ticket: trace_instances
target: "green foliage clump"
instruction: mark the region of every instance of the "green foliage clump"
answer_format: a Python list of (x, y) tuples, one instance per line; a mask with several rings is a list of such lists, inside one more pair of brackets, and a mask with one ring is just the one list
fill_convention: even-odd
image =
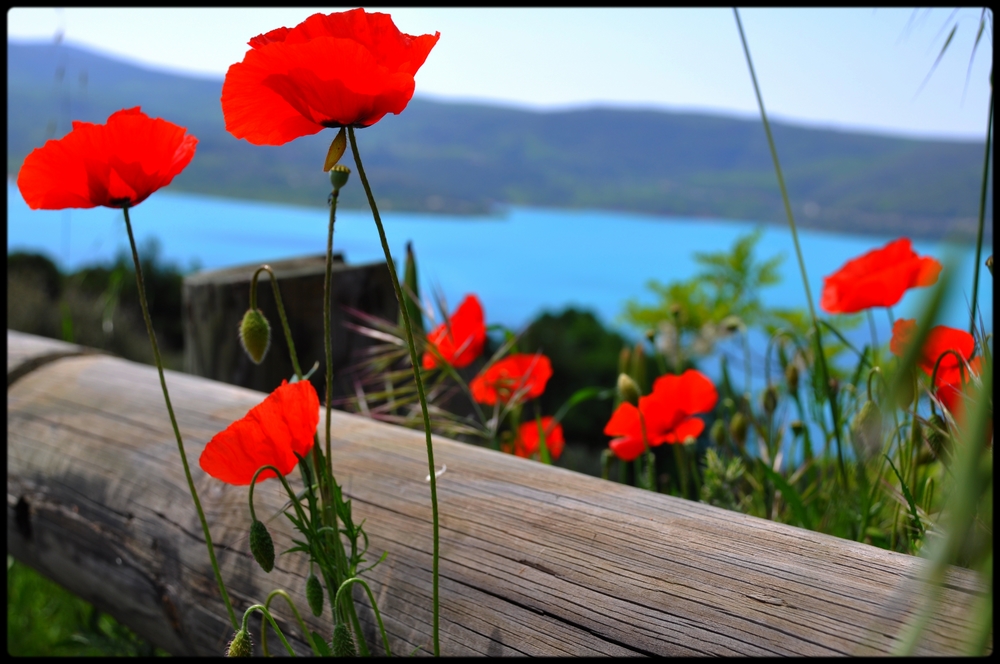
[(785, 257), (781, 254), (759, 262), (754, 251), (764, 232), (759, 228), (753, 232), (737, 238), (730, 250), (693, 254), (701, 270), (689, 279), (663, 284), (653, 279), (647, 286), (660, 299), (654, 306), (644, 306), (633, 299), (626, 303), (623, 317), (626, 322), (640, 329), (651, 329), (680, 336), (679, 342), (705, 354), (712, 351), (714, 339), (733, 333), (739, 326), (758, 327), (771, 334), (785, 326), (804, 332), (808, 323), (802, 310), (764, 307), (760, 295), (760, 289), (780, 283), (779, 268)]
[(27, 567), (8, 557), (7, 566), (8, 610), (7, 627), (7, 650), (14, 656), (168, 656), (167, 652), (142, 639), (108, 615)]
[[(577, 390), (597, 385), (613, 385), (617, 379), (619, 354), (626, 342), (621, 335), (608, 329), (590, 312), (569, 308), (558, 314), (545, 313), (533, 321), (518, 341), (519, 350), (528, 353), (541, 352), (550, 358), (554, 373), (539, 400), (542, 412), (555, 413)], [(562, 423), (567, 440), (599, 447), (608, 443), (602, 429), (612, 413), (612, 402), (605, 400), (593, 400), (585, 407), (573, 408), (566, 413)]]
[[(123, 253), (112, 262), (88, 266), (69, 274), (63, 274), (52, 260), (42, 254), (23, 252), (8, 253), (7, 278), (7, 316), (9, 329), (58, 339), (106, 351), (130, 360), (152, 364), (153, 359), (140, 308), (135, 272), (131, 257)], [(182, 296), (183, 273), (175, 266), (160, 260), (158, 244), (151, 242), (140, 251), (140, 260), (153, 324), (167, 368), (180, 369), (182, 365), (183, 333)]]

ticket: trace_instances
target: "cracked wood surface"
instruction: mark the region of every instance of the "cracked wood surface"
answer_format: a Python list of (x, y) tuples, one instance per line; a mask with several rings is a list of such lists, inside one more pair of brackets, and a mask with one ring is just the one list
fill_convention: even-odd
[[(435, 462), (448, 467), (438, 480), (441, 523), (441, 647), (444, 655), (859, 655), (888, 653), (901, 625), (928, 591), (917, 580), (923, 562), (916, 558), (610, 482), (435, 436)], [(174, 654), (221, 654), (232, 633), (209, 563), (154, 368), (99, 354), (68, 354), (25, 371), (8, 389), (7, 551)], [(369, 560), (387, 551), (388, 559), (367, 575), (385, 622), (393, 654), (430, 653), (431, 519), (423, 433), (333, 411), (334, 472), (370, 538)], [(330, 637), (329, 604), (322, 618), (313, 618), (303, 595), (308, 562), (299, 552), (278, 557), (272, 574), (265, 574), (249, 555), (247, 488), (226, 486), (202, 473), (196, 461), (208, 440), (263, 399), (264, 394), (168, 370), (167, 383), (228, 590), (238, 614), (277, 587), (289, 591), (310, 628)], [(956, 653), (969, 623), (968, 609), (984, 588), (971, 571), (952, 569), (939, 612), (925, 632), (920, 654)], [(8, 331), (8, 376), (37, 358), (71, 350), (58, 342)], [(273, 480), (254, 490), (258, 517), (277, 515), (285, 499)], [(298, 654), (310, 652), (286, 605), (275, 601), (275, 614)], [(372, 652), (382, 652), (373, 615), (361, 588), (354, 588)], [(279, 515), (268, 523), (279, 552), (291, 546), (291, 525)], [(254, 616), (252, 634), (259, 653), (259, 618)], [(272, 654), (281, 645), (270, 635)]]

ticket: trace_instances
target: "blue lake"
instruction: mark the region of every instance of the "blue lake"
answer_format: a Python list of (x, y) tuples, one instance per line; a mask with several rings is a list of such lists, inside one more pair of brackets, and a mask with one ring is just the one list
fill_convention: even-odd
[[(613, 212), (512, 207), (503, 216), (463, 217), (389, 211), (382, 216), (393, 255), (401, 262), (408, 240), (414, 243), (424, 297), (438, 288), (453, 308), (467, 292), (479, 294), (489, 323), (501, 323), (518, 330), (543, 311), (557, 312), (568, 306), (592, 310), (604, 323), (619, 327), (624, 300), (656, 301), (645, 286), (651, 278), (663, 282), (690, 277), (697, 269), (693, 253), (728, 249), (737, 238), (756, 227), (754, 222), (653, 216)], [(131, 216), (139, 247), (155, 238), (163, 258), (185, 270), (217, 268), (325, 252), (328, 209), (244, 201), (161, 191), (136, 207)], [(7, 180), (8, 251), (27, 250), (48, 254), (63, 270), (109, 260), (129, 246), (121, 212), (107, 208), (55, 211), (31, 211), (13, 183)], [(819, 300), (823, 276), (834, 272), (846, 261), (896, 238), (889, 237), (845, 235), (805, 230), (799, 233), (814, 300)], [(757, 248), (759, 260), (782, 254), (782, 284), (761, 290), (764, 301), (774, 306), (801, 307), (807, 305), (789, 230), (783, 226), (767, 226)], [(951, 297), (940, 322), (964, 329), (968, 324), (974, 246), (915, 241), (915, 251), (944, 261), (957, 257), (956, 284), (962, 297)], [(370, 211), (339, 210), (333, 245), (351, 264), (383, 260), (382, 251)], [(981, 270), (979, 303), (985, 321), (992, 321), (993, 283), (986, 268)], [(927, 290), (910, 291), (893, 311), (897, 317), (915, 317)], [(885, 344), (890, 335), (888, 317), (879, 311), (875, 318), (880, 342)], [(870, 340), (867, 324), (849, 333), (858, 344)], [(993, 251), (984, 246), (984, 257)], [(638, 331), (624, 330), (631, 337)]]

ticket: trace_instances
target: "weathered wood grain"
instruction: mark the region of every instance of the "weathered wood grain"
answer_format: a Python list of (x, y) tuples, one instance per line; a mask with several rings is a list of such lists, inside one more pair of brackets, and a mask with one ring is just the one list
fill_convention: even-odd
[[(922, 560), (594, 478), (437, 437), (435, 462), (448, 468), (440, 478), (442, 655), (823, 655), (888, 653), (900, 626), (926, 591), (917, 580)], [(220, 654), (232, 633), (218, 595), (153, 368), (103, 355), (63, 357), (33, 370), (8, 388), (8, 551), (174, 654)], [(371, 538), (371, 559), (388, 550), (388, 559), (369, 576), (396, 655), (430, 651), (431, 523), (423, 434), (334, 411), (334, 470)], [(246, 488), (224, 486), (197, 468), (198, 455), (209, 438), (259, 402), (264, 394), (170, 371), (167, 380), (228, 589), (239, 612), (278, 586), (289, 590), (311, 627), (330, 637), (329, 612), (313, 619), (302, 596), (308, 561), (299, 553), (279, 557), (272, 574), (264, 574), (250, 558), (245, 536), (249, 521)], [(952, 569), (939, 613), (926, 631), (921, 654), (956, 653), (967, 628), (967, 609), (984, 588), (971, 571)], [(284, 500), (275, 482), (265, 482), (254, 492), (258, 515), (276, 515)], [(48, 342), (8, 333), (8, 353), (49, 353)], [(285, 605), (274, 606), (297, 652), (309, 652)], [(280, 516), (269, 523), (278, 552), (290, 546), (290, 525)], [(381, 652), (370, 607), (360, 590), (361, 617), (374, 651)]]

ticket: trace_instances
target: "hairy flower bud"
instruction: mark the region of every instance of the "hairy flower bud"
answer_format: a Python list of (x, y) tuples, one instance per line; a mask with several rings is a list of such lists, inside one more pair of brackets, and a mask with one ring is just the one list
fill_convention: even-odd
[(725, 441), (725, 425), (722, 419), (716, 419), (711, 428), (710, 433), (710, 437), (714, 444), (720, 447), (724, 445)]
[(896, 403), (898, 407), (904, 410), (908, 409), (914, 398), (914, 376), (912, 367), (906, 367), (903, 371), (905, 372), (900, 381), (896, 395)]
[(274, 568), (274, 550), (273, 541), (265, 525), (260, 521), (255, 519), (251, 524), (249, 542), (252, 555), (264, 571), (269, 573)]
[(251, 657), (253, 653), (253, 647), (250, 635), (247, 631), (241, 628), (234, 636), (228, 646), (226, 654), (227, 657)]
[(634, 380), (626, 373), (621, 373), (618, 378), (617, 385), (617, 390), (622, 401), (637, 406), (640, 396), (640, 391), (638, 386)]
[(306, 595), (307, 601), (313, 614), (318, 617), (322, 615), (324, 603), (324, 596), (322, 586), (318, 578), (314, 573), (310, 573), (306, 581)]
[(769, 415), (773, 414), (777, 407), (778, 396), (777, 389), (772, 385), (766, 388), (763, 395), (762, 402), (763, 408), (766, 414)]
[(333, 657), (356, 657), (357, 655), (354, 642), (350, 632), (346, 624), (342, 622), (338, 622), (334, 629), (332, 643)]
[(797, 364), (793, 361), (788, 364), (785, 371), (785, 377), (789, 393), (793, 395), (797, 393), (799, 385), (799, 370)]
[(256, 364), (260, 364), (268, 351), (270, 342), (270, 324), (259, 309), (248, 309), (239, 325), (239, 338), (242, 346), (252, 361)]
[(869, 458), (878, 452), (882, 446), (882, 414), (880, 409), (872, 400), (866, 401), (851, 423), (850, 431), (857, 451), (864, 458)]
[(948, 454), (951, 450), (951, 440), (948, 434), (947, 425), (943, 418), (939, 415), (935, 414), (931, 418), (929, 422), (930, 426), (930, 432), (927, 438), (928, 445), (938, 458)]
[(745, 444), (748, 430), (748, 423), (746, 418), (742, 412), (736, 412), (730, 422), (730, 434), (734, 441), (741, 447)]

